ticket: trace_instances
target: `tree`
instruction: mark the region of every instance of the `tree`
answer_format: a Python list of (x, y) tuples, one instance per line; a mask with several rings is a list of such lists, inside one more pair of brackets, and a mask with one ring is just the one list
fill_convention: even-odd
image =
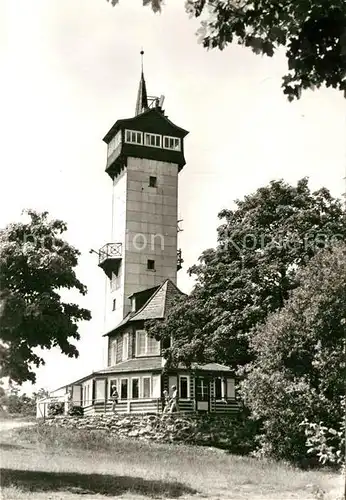
[(29, 396), (25, 394), (20, 395), (10, 392), (0, 397), (0, 409), (7, 414), (13, 415), (30, 416), (34, 416), (36, 413), (36, 403), (35, 398)]
[(47, 212), (39, 213), (27, 210), (29, 221), (10, 224), (0, 232), (0, 280), (1, 284), (0, 301), (0, 344), (1, 376), (9, 376), (11, 380), (21, 383), (27, 380), (35, 382), (35, 375), (31, 367), (44, 364), (44, 360), (34, 352), (35, 348), (51, 349), (56, 346), (69, 357), (78, 357), (78, 349), (70, 343), (70, 339), (79, 340), (78, 323), (82, 320), (89, 320), (91, 316), (89, 311), (73, 303), (64, 302), (59, 293), (65, 289), (77, 289), (82, 295), (86, 295), (86, 287), (77, 279), (74, 269), (77, 265), (80, 253), (60, 237), (66, 230), (66, 224), (59, 220), (49, 220)]
[[(299, 286), (294, 290), (282, 309), (270, 315), (265, 324), (258, 329), (251, 342), (256, 359), (247, 368), (247, 376), (242, 383), (243, 400), (252, 412), (254, 418), (262, 420), (263, 428), (262, 444), (269, 453), (277, 458), (300, 461), (306, 457), (305, 436), (303, 419), (320, 428), (320, 422), (327, 428), (338, 429), (344, 419), (345, 411), (344, 403), (346, 372), (345, 344), (346, 322), (346, 244), (339, 244), (333, 248), (320, 251), (298, 274)], [(339, 439), (336, 431), (333, 438)], [(341, 443), (341, 432), (339, 438)]]
[(224, 210), (218, 215), (224, 222), (218, 229), (218, 244), (216, 249), (205, 250), (199, 260), (199, 264), (192, 267), (188, 272), (196, 278), (196, 284), (190, 295), (177, 300), (164, 320), (147, 322), (146, 327), (149, 333), (165, 343), (174, 338), (173, 345), (164, 351), (169, 366), (182, 362), (188, 366), (193, 362), (219, 362), (235, 368), (250, 363), (254, 357), (248, 345), (254, 330), (259, 324), (264, 323), (269, 314), (283, 307), (290, 291), (297, 286), (297, 270), (305, 265), (319, 250), (345, 238), (346, 230), (341, 202), (331, 196), (328, 190), (324, 188), (312, 193), (309, 188), (307, 179), (301, 179), (295, 188), (281, 181), (273, 181), (268, 186), (261, 188), (241, 201), (236, 201), (236, 210)]
[[(186, 11), (192, 16), (202, 19), (199, 34), (201, 41), (206, 48), (217, 48), (221, 50), (234, 41), (243, 46), (251, 49), (257, 54), (264, 54), (271, 57), (281, 47), (285, 49), (288, 65), (288, 72), (283, 78), (283, 91), (290, 100), (300, 97), (302, 90), (309, 88), (318, 88), (323, 84), (343, 91), (346, 98), (346, 4), (344, 0), (225, 0), (186, 0)], [(143, 0), (143, 5), (151, 5), (155, 12), (161, 11), (162, 0)], [(116, 5), (119, 0), (111, 0), (112, 5)]]
[(35, 400), (39, 400), (44, 399), (49, 397), (49, 392), (48, 390), (44, 388), (40, 388), (38, 391), (33, 393), (33, 398), (34, 396)]

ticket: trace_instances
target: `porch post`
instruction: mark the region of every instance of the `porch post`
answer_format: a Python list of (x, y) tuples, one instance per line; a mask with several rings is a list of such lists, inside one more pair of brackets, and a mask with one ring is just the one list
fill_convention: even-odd
[(104, 412), (106, 415), (107, 411), (107, 404), (108, 400), (107, 402), (108, 390), (108, 379), (105, 379), (105, 389), (104, 406)]

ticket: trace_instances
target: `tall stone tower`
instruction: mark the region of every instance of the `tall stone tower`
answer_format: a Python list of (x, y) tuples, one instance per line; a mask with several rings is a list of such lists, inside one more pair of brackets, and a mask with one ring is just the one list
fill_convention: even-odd
[(134, 117), (116, 121), (103, 139), (108, 146), (106, 171), (112, 181), (112, 230), (111, 241), (103, 246), (99, 252), (99, 265), (104, 271), (108, 278), (106, 297), (106, 332), (116, 328), (127, 314), (136, 308), (130, 297), (134, 294), (159, 285), (168, 278), (176, 284), (177, 271), (181, 266), (181, 253), (177, 247), (177, 223), (178, 175), (185, 164), (183, 141), (188, 132), (170, 121), (162, 108), (164, 98), (148, 97), (142, 68)]

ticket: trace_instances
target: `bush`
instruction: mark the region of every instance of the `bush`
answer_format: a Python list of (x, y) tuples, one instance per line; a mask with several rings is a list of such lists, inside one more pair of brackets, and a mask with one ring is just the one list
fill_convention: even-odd
[(55, 402), (48, 405), (48, 415), (50, 416), (54, 416), (63, 415), (64, 413), (64, 403), (62, 402)]
[(317, 456), (320, 463), (331, 465), (335, 465), (341, 467), (345, 467), (345, 421), (341, 420), (337, 429), (324, 426), (322, 422), (318, 424), (306, 421), (301, 424), (304, 429), (307, 438), (306, 445), (308, 449), (308, 453)]
[[(325, 457), (330, 461), (335, 445), (332, 439), (322, 427), (335, 430), (337, 434), (340, 420), (344, 417), (344, 406), (339, 404), (345, 390), (345, 370), (344, 339), (345, 331), (346, 245), (342, 244), (329, 249), (321, 250), (297, 276), (300, 284), (293, 292), (280, 311), (269, 316), (265, 324), (259, 326), (250, 343), (256, 358), (245, 370), (241, 388), (244, 403), (249, 407), (254, 417), (262, 422), (262, 434), (260, 438), (260, 452), (275, 458), (287, 460), (301, 465), (316, 464), (318, 456)], [(316, 426), (312, 423), (309, 448), (317, 450), (317, 455), (307, 453), (306, 436), (302, 425), (302, 421), (309, 422), (324, 422)]]
[(84, 415), (84, 411), (83, 407), (79, 406), (73, 406), (69, 409), (68, 414), (70, 416), (74, 416), (81, 417)]

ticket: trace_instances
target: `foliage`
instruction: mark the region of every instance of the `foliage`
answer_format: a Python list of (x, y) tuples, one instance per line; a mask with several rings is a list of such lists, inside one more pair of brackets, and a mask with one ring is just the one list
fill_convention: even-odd
[(65, 407), (64, 402), (53, 402), (48, 405), (48, 415), (50, 416), (54, 416), (63, 415)]
[[(148, 6), (150, 5), (153, 11), (156, 12), (160, 12), (161, 10), (162, 0), (143, 0), (143, 6)], [(119, 0), (107, 0), (113, 6), (117, 5), (119, 2)]]
[(44, 388), (41, 388), (37, 391), (39, 392), (34, 393), (36, 400), (44, 399), (49, 397), (49, 392), (48, 390)]
[[(270, 0), (186, 0), (186, 10), (189, 15), (201, 19), (201, 26), (198, 32), (201, 41), (206, 48), (217, 48), (221, 50), (234, 41), (243, 46), (248, 47), (256, 54), (271, 56), (281, 47), (285, 49), (288, 65), (288, 72), (283, 78), (282, 88), (289, 100), (300, 97), (302, 90), (318, 88), (323, 84), (343, 91), (346, 98), (346, 4), (344, 0), (286, 0), (282, 2)], [(155, 12), (160, 11), (163, 0), (143, 0), (143, 5), (151, 5)], [(116, 5), (119, 0), (111, 0), (112, 5)]]
[(5, 394), (0, 397), (0, 407), (8, 414), (12, 415), (31, 416), (35, 416), (36, 412), (36, 403), (35, 398), (30, 397), (25, 394), (20, 395), (11, 393), (9, 394)]
[(306, 441), (302, 421), (308, 422), (319, 432), (316, 437), (317, 441), (311, 436), (307, 446), (320, 442), (319, 452), (323, 449), (320, 422), (329, 429), (337, 429), (344, 416), (345, 408), (340, 402), (344, 394), (345, 373), (346, 275), (346, 244), (338, 244), (332, 249), (326, 249), (318, 253), (298, 275), (299, 287), (292, 292), (289, 299), (281, 310), (270, 315), (265, 324), (259, 327), (251, 342), (256, 358), (246, 369), (246, 378), (242, 383), (242, 392), (244, 403), (251, 409), (253, 417), (261, 420), (264, 432), (262, 442), (267, 452), (277, 458), (301, 461), (306, 459)]
[[(307, 439), (306, 444), (308, 448), (308, 453), (316, 455), (322, 464), (341, 465), (345, 466), (345, 438), (346, 432), (345, 425), (346, 423), (344, 419), (339, 422), (337, 429), (327, 427), (321, 423), (313, 423), (305, 420), (301, 425), (303, 426)], [(345, 396), (343, 399), (342, 405), (345, 409)]]
[(69, 416), (73, 416), (82, 417), (84, 413), (83, 407), (79, 406), (73, 406), (68, 410), (68, 414)]
[(78, 321), (91, 319), (90, 312), (73, 303), (63, 302), (58, 292), (75, 287), (81, 294), (86, 295), (86, 287), (77, 279), (74, 269), (77, 265), (80, 253), (60, 237), (66, 230), (66, 224), (59, 220), (49, 220), (47, 212), (39, 213), (28, 210), (27, 214), (29, 221), (10, 224), (0, 232), (0, 246), (1, 250), (0, 263), (1, 272), (0, 311), (0, 344), (1, 376), (9, 376), (12, 380), (21, 383), (27, 380), (35, 382), (35, 375), (32, 369), (33, 365), (38, 367), (45, 361), (34, 352), (35, 348), (51, 349), (53, 347), (59, 347), (63, 353), (71, 357), (78, 357), (78, 350), (68, 339), (79, 340)]
[(189, 296), (178, 299), (169, 312), (165, 320), (147, 322), (146, 327), (150, 334), (167, 342), (171, 338), (175, 339), (172, 346), (164, 351), (168, 367), (182, 362), (188, 366), (193, 362), (209, 362), (216, 361), (235, 368), (251, 361), (253, 356), (249, 349), (249, 342), (254, 328), (265, 321), (269, 313), (281, 309), (291, 290), (297, 286), (296, 271), (302, 267), (322, 248), (328, 246), (339, 239), (345, 238), (346, 233), (341, 202), (333, 198), (326, 188), (311, 193), (306, 179), (301, 179), (295, 188), (281, 181), (271, 182), (268, 186), (261, 188), (241, 201), (236, 201), (236, 210), (223, 210), (218, 216), (225, 221), (218, 229), (218, 244), (216, 248), (207, 250), (201, 255), (199, 264), (191, 268), (190, 272), (196, 279), (195, 287)]

